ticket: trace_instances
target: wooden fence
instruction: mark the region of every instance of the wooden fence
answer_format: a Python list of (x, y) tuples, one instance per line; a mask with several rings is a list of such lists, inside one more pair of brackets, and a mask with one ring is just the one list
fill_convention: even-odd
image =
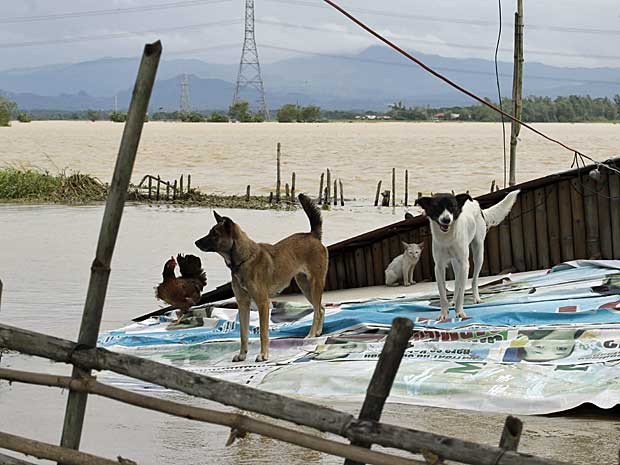
[[(620, 259), (620, 176), (602, 166), (590, 165), (526, 182), (516, 186), (477, 197), (482, 208), (488, 208), (501, 200), (509, 191), (519, 188), (521, 192), (508, 218), (498, 226), (490, 229), (485, 242), (485, 260), (481, 275), (495, 275), (509, 271), (518, 272), (549, 268), (564, 261), (579, 259)], [(424, 250), (413, 277), (417, 282), (434, 280), (434, 265), (432, 257), (430, 228), (426, 216), (416, 216), (329, 246), (329, 265), (326, 283), (327, 290), (363, 287), (385, 284), (384, 271), (392, 259), (403, 252), (401, 242), (424, 242)], [(620, 168), (620, 157), (606, 162), (611, 166)]]

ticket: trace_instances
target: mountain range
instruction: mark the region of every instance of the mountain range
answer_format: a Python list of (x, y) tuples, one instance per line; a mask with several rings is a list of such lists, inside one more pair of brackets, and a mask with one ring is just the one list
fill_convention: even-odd
[[(399, 100), (408, 106), (444, 106), (470, 104), (471, 100), (399, 55), (382, 46), (374, 46), (352, 55), (313, 54), (296, 57), (262, 65), (262, 72), (268, 106), (274, 110), (286, 103), (311, 104), (326, 109), (362, 109), (385, 110), (389, 104)], [(139, 58), (104, 58), (93, 61), (0, 71), (0, 93), (15, 101), (22, 110), (39, 109), (73, 111), (89, 109), (112, 110), (116, 98), (120, 110), (128, 107)], [(215, 64), (196, 59), (167, 59), (163, 57), (151, 101), (150, 111), (178, 109), (181, 75), (188, 74), (192, 109), (203, 111), (228, 109), (233, 96), (238, 64)], [(524, 94), (554, 97), (562, 95), (590, 95), (594, 97), (612, 96), (620, 93), (620, 68), (562, 68), (531, 62), (526, 60), (524, 67)], [(497, 85), (493, 60), (442, 57), (412, 51), (413, 55), (464, 87), (481, 96), (497, 100)], [(512, 63), (498, 62), (499, 78), (502, 95), (510, 97), (512, 85)], [(244, 99), (254, 102), (256, 95), (242, 95)]]

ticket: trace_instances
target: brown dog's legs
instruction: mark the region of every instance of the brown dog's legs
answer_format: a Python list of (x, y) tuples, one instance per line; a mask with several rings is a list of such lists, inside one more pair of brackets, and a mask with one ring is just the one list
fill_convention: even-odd
[(256, 362), (260, 362), (267, 361), (269, 357), (269, 298), (267, 294), (256, 296), (256, 303), (258, 308), (259, 314), (260, 335), (261, 349), (260, 354), (256, 358)]
[(232, 282), (233, 291), (237, 301), (239, 312), (240, 334), (241, 345), (240, 346), (240, 353), (234, 356), (233, 361), (234, 362), (244, 361), (248, 351), (248, 337), (249, 329), (250, 307), (251, 300), (249, 295), (237, 284), (234, 278)]
[(313, 321), (312, 326), (307, 337), (316, 337), (321, 335), (323, 327), (324, 309), (321, 304), (323, 289), (323, 282), (315, 278), (308, 278), (304, 273), (299, 273), (294, 277), (303, 294), (312, 305), (314, 309)]

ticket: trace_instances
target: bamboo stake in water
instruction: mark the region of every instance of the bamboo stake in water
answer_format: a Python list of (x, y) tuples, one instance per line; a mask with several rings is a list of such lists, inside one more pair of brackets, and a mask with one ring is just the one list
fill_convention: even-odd
[(159, 201), (160, 199), (160, 184), (161, 180), (160, 175), (158, 175), (157, 180), (156, 196), (156, 200)]
[(320, 182), (319, 194), (318, 199), (318, 203), (321, 204), (322, 204), (322, 200), (324, 189), (324, 181), (325, 173), (321, 173)]
[(250, 185), (247, 185), (246, 190), (246, 202), (250, 200), (250, 189), (251, 189)]
[(381, 191), (381, 187), (382, 181), (380, 180), (377, 185), (377, 187), (375, 199), (374, 206), (378, 206), (379, 198)]
[(326, 171), (326, 188), (325, 203), (328, 204), (330, 203), (331, 193), (330, 194), (331, 186), (331, 174), (329, 168), (327, 168)]
[(181, 174), (179, 185), (179, 198), (183, 199), (183, 184), (184, 184), (183, 180), (184, 176), (182, 175)]
[(338, 180), (334, 179), (334, 184), (333, 201), (333, 205), (336, 206), (337, 206), (338, 191), (337, 190), (337, 181)]
[(148, 181), (148, 197), (149, 201), (151, 199), (152, 185), (152, 178), (153, 177), (149, 176)]
[[(95, 347), (100, 326), (110, 271), (110, 266), (137, 151), (162, 49), (161, 42), (146, 45), (143, 54), (134, 88), (125, 126), (105, 208), (95, 258), (91, 267), (91, 275), (78, 338), (78, 346), (90, 348)], [(87, 398), (88, 394), (70, 391), (67, 403), (61, 445), (66, 448), (79, 449)], [(73, 367), (72, 378), (82, 378), (90, 375), (90, 371)]]
[(279, 141), (277, 144), (277, 170), (276, 193), (276, 202), (278, 203), (280, 202), (281, 194), (281, 145)]
[(396, 198), (395, 181), (395, 168), (393, 168), (392, 171), (392, 189), (391, 193), (392, 197), (392, 206), (395, 207)]
[(295, 203), (295, 186), (296, 176), (295, 172), (292, 172), (291, 189), (291, 202), (294, 203)]
[(187, 177), (187, 193), (190, 194), (191, 186), (191, 174), (188, 174)]
[(405, 207), (408, 207), (408, 170), (405, 170), (405, 194), (404, 201)]
[(341, 179), (339, 180), (340, 190), (340, 194), (341, 206), (344, 206), (343, 188), (343, 184)]

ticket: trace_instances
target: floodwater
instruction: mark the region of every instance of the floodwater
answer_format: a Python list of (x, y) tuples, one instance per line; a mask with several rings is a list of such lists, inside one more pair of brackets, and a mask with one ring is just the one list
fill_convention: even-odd
[[(500, 153), (495, 142), (492, 153), (486, 145), (497, 137), (498, 125), (430, 124), (343, 124), (278, 126), (274, 125), (193, 125), (148, 123), (135, 172), (192, 173), (199, 184), (232, 194), (248, 183), (270, 189), (264, 171), (255, 171), (271, 162), (276, 140), (283, 142), (287, 170), (294, 166), (298, 173), (307, 167), (313, 187), (322, 167), (332, 159), (339, 162), (329, 165), (345, 179), (351, 179), (351, 195), (372, 198), (377, 175), (383, 176), (386, 183), (391, 166), (411, 167), (417, 156), (428, 190), (471, 188), (482, 180), (484, 189), (496, 168), (482, 172), (483, 160)], [(102, 214), (103, 206), (10, 205), (0, 205), (0, 277), (4, 284), (0, 322), (71, 339), (76, 338)], [(111, 458), (119, 455), (144, 463), (209, 464), (235, 465), (269, 463), (277, 465), (336, 464), (343, 460), (252, 435), (226, 449), (227, 429), (158, 414), (92, 396), (88, 402), (82, 449)], [(114, 258), (101, 329), (118, 328), (134, 316), (157, 308), (153, 288), (160, 280), (165, 258), (178, 252), (197, 252), (192, 243), (209, 229), (214, 222), (211, 209), (130, 205), (125, 210)], [(0, 133), (0, 161), (51, 168), (50, 161), (108, 179), (122, 127), (106, 123), (59, 123), (20, 124)], [(617, 463), (617, 436), (620, 425), (616, 412), (595, 421), (586, 416), (527, 417), (520, 450), (583, 464)], [(58, 389), (0, 383), (0, 430), (53, 443), (59, 442), (67, 393)], [(387, 404), (384, 421), (492, 444), (498, 442), (504, 415)], [(325, 243), (330, 243), (401, 219), (405, 209), (362, 208), (351, 205), (325, 213)], [(309, 226), (303, 212), (224, 210), (220, 212), (234, 218), (255, 240), (272, 242)], [(611, 157), (620, 137), (614, 125), (549, 125), (549, 129), (568, 135), (582, 148), (597, 147), (599, 159)], [(68, 375), (68, 366), (12, 354), (3, 356), (1, 366)], [(570, 157), (540, 153), (530, 177), (569, 167)], [(227, 281), (228, 273), (219, 257), (199, 253), (207, 270), (210, 288)], [(452, 149), (429, 146), (433, 130), (443, 133), (438, 139), (455, 144)], [(208, 402), (177, 394), (163, 394), (173, 399), (211, 407)], [(340, 402), (334, 406), (355, 413), (360, 405)], [(466, 153), (478, 160), (465, 167), (457, 161)], [(447, 149), (455, 157), (452, 161), (443, 154)], [(481, 138), (472, 144), (474, 132)], [(219, 146), (219, 158), (212, 157)], [(192, 151), (198, 154), (190, 164)], [(372, 157), (381, 161), (376, 167)]]
[[(244, 194), (247, 185), (252, 185), (252, 192), (267, 194), (274, 189), (276, 179), (276, 143), (282, 143), (282, 183), (288, 182), (295, 171), (297, 191), (318, 192), (320, 174), (329, 167), (333, 178), (342, 178), (346, 198), (374, 199), (377, 182), (382, 179), (384, 188), (390, 189), (392, 168), (396, 168), (396, 191), (398, 201), (402, 201), (404, 193), (404, 170), (408, 168), (410, 196), (418, 192), (470, 191), (475, 194), (487, 192), (492, 180), (503, 183), (503, 153), (501, 124), (492, 123), (413, 123), (407, 122), (367, 123), (291, 124), (266, 123), (258, 124), (205, 124), (150, 122), (145, 125), (134, 172), (134, 181), (138, 183), (144, 174), (160, 175), (167, 180), (177, 178), (182, 174), (192, 174), (192, 184), (207, 192)], [(123, 125), (109, 122), (53, 121), (24, 124), (14, 123), (12, 127), (0, 130), (0, 162), (55, 171), (62, 169), (90, 174), (109, 181), (117, 153)], [(620, 129), (615, 124), (571, 124), (549, 123), (535, 125), (539, 129), (596, 159), (603, 160), (619, 155)], [(517, 180), (523, 181), (570, 168), (573, 154), (523, 128), (520, 135)], [(507, 123), (506, 128), (509, 137), (510, 127)]]

